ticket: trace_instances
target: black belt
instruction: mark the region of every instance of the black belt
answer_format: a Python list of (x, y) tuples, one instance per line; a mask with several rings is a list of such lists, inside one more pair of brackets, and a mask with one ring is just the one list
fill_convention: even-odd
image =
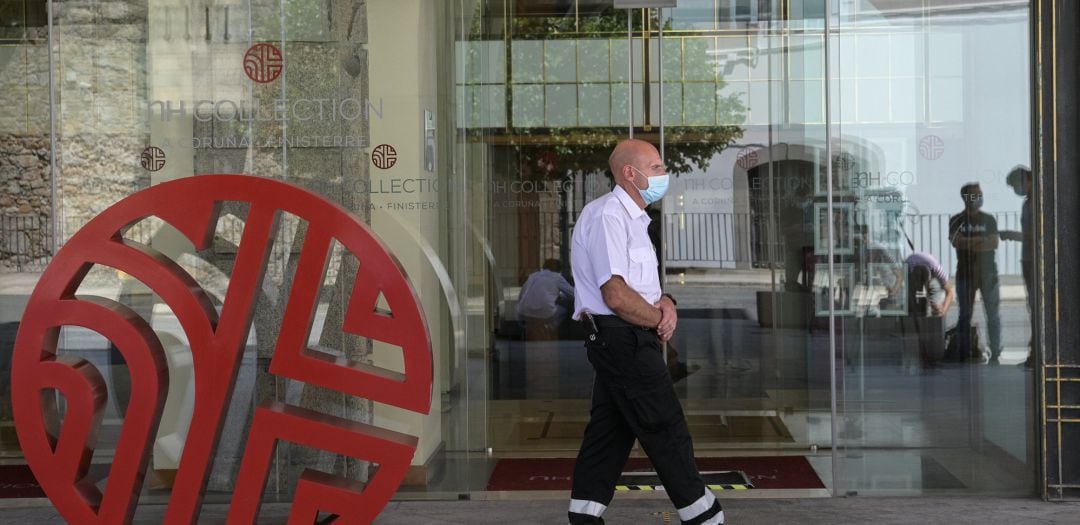
[[(583, 313), (581, 317), (587, 331), (594, 333), (600, 329), (609, 328), (633, 328), (645, 330), (651, 330), (652, 328), (636, 325), (628, 322), (615, 315), (606, 315)], [(597, 330), (593, 331), (593, 324)]]

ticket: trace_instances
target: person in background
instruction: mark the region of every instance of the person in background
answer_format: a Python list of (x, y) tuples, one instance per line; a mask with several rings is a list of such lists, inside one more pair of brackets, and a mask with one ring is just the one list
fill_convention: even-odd
[(961, 195), (966, 209), (950, 218), (949, 229), (950, 241), (957, 253), (956, 285), (960, 310), (957, 328), (960, 355), (971, 356), (978, 350), (972, 347), (970, 333), (976, 291), (981, 292), (985, 314), (991, 355), (988, 364), (997, 366), (1002, 349), (1001, 340), (1000, 298), (998, 271), (996, 264), (996, 252), (999, 242), (997, 222), (992, 216), (982, 211), (983, 193), (978, 183), (967, 183), (961, 189)]
[[(908, 277), (908, 311), (913, 315), (924, 316), (931, 315), (940, 317), (946, 315), (955, 298), (955, 289), (948, 276), (938, 260), (931, 254), (917, 251), (908, 256), (905, 261)], [(944, 297), (938, 300), (937, 288), (944, 292)]]
[(561, 263), (555, 258), (545, 260), (542, 269), (531, 274), (522, 287), (516, 306), (517, 319), (524, 321), (526, 340), (558, 340), (559, 326), (567, 317), (568, 309), (559, 302), (573, 299), (574, 289), (561, 274)]
[(904, 354), (905, 368), (912, 370), (934, 368), (944, 356), (942, 330), (939, 321), (926, 319), (930, 316), (940, 318), (945, 316), (955, 299), (955, 292), (953, 284), (937, 258), (926, 252), (915, 251), (904, 260), (907, 278), (907, 301), (906, 305), (908, 316), (901, 321), (906, 330), (910, 326), (915, 338), (909, 342), (913, 344)]
[(693, 525), (723, 525), (724, 517), (720, 503), (705, 485), (696, 466), (692, 440), (685, 417), (662, 354), (662, 343), (672, 339), (678, 321), (674, 298), (662, 292), (657, 267), (657, 257), (647, 231), (650, 220), (644, 208), (664, 196), (669, 178), (657, 149), (647, 142), (631, 139), (618, 143), (608, 161), (617, 187), (585, 206), (573, 231), (571, 258), (576, 289), (574, 319), (584, 322), (588, 333), (585, 345), (589, 361), (596, 372), (590, 417), (574, 468), (568, 517), (571, 525), (604, 523), (602, 516), (613, 497), (616, 484), (636, 439), (649, 457), (682, 523)]
[(1032, 191), (1033, 179), (1031, 170), (1025, 166), (1015, 166), (1008, 175), (1006, 181), (1016, 194), (1024, 198), (1021, 213), (1021, 231), (1000, 231), (1001, 240), (1016, 241), (1021, 241), (1021, 265), (1031, 329), (1031, 335), (1029, 341), (1029, 355), (1022, 365), (1027, 368), (1032, 368), (1034, 363), (1033, 351), (1035, 336), (1035, 315), (1034, 244), (1034, 231), (1031, 195)]

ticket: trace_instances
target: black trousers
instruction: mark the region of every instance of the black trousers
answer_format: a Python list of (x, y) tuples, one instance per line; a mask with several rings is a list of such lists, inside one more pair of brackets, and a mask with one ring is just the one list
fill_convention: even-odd
[(590, 418), (573, 472), (570, 524), (603, 523), (602, 512), (613, 498), (615, 485), (625, 465), (636, 437), (650, 459), (669, 497), (679, 511), (682, 523), (693, 524), (709, 522), (722, 523), (721, 507), (705, 486), (694, 461), (692, 441), (681, 405), (676, 395), (663, 358), (660, 341), (655, 331), (629, 325), (614, 318), (599, 317), (599, 333), (590, 335), (586, 342), (588, 357), (596, 372)]

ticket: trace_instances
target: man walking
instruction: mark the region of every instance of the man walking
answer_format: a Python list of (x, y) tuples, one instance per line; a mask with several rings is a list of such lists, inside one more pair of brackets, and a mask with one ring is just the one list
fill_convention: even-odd
[(583, 210), (573, 232), (571, 258), (576, 289), (574, 318), (587, 324), (587, 355), (596, 372), (590, 418), (574, 469), (569, 514), (570, 524), (603, 524), (602, 514), (613, 497), (615, 486), (636, 438), (641, 443), (684, 524), (718, 525), (725, 522), (720, 504), (704, 484), (695, 465), (691, 436), (662, 355), (661, 343), (671, 338), (678, 322), (673, 298), (661, 292), (657, 261), (647, 230), (650, 220), (644, 208), (664, 195), (669, 179), (657, 150), (647, 142), (632, 139), (618, 143), (608, 160), (616, 186), (612, 192), (589, 203)]
[(960, 311), (956, 329), (961, 357), (971, 356), (976, 349), (971, 348), (970, 330), (976, 290), (981, 292), (987, 324), (989, 342), (991, 354), (988, 363), (992, 365), (998, 364), (1001, 351), (1001, 323), (999, 311), (1000, 296), (995, 254), (999, 241), (999, 234), (996, 221), (990, 214), (980, 211), (983, 200), (983, 193), (978, 183), (968, 183), (961, 188), (961, 195), (966, 209), (950, 218), (949, 234), (951, 242), (957, 253), (957, 289)]

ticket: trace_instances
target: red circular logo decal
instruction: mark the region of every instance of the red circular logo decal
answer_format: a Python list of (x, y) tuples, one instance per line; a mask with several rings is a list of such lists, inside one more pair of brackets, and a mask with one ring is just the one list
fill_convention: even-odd
[(374, 148), (372, 155), (372, 161), (375, 166), (381, 169), (388, 169), (392, 167), (396, 164), (397, 157), (396, 150), (388, 144), (380, 144)]
[(738, 154), (736, 161), (739, 167), (745, 170), (748, 170), (754, 167), (758, 164), (758, 151), (745, 149)]
[(919, 141), (919, 152), (922, 157), (929, 160), (936, 160), (942, 157), (945, 150), (944, 141), (937, 135), (927, 135)]
[[(131, 523), (168, 392), (169, 372), (163, 344), (149, 324), (129, 307), (108, 298), (74, 295), (93, 265), (119, 270), (145, 284), (173, 311), (188, 340), (193, 365), (194, 409), (180, 460), (164, 523), (195, 523), (231, 397), (281, 214), (290, 214), (308, 223), (293, 281), (281, 303), (284, 312), (269, 369), (270, 374), (425, 414), (430, 410), (433, 371), (429, 335), (418, 299), (398, 261), (360, 220), (341, 207), (299, 187), (260, 177), (236, 175), (207, 175), (169, 181), (129, 196), (104, 211), (79, 230), (53, 258), (29, 299), (16, 339), (12, 360), (12, 400), (17, 434), (28, 465), (56, 509), (69, 523)], [(262, 403), (254, 410), (228, 516), (228, 523), (254, 523), (262, 499), (276, 444), (281, 441), (375, 463), (379, 467), (365, 484), (308, 469), (297, 482), (289, 523), (314, 523), (321, 511), (339, 515), (345, 523), (371, 523), (399, 487), (417, 447), (416, 437), (275, 401)], [(199, 251), (212, 247), (222, 205), (228, 201), (246, 204), (248, 212), (220, 313), (197, 281), (175, 262), (153, 248), (122, 238), (127, 227), (149, 217), (157, 217), (182, 233)], [(339, 329), (402, 349), (404, 374), (348, 360), (307, 346), (325, 272), (335, 242), (360, 261)], [(103, 492), (88, 474), (109, 393), (98, 367), (78, 356), (58, 353), (60, 327), (77, 326), (98, 332), (121, 352), (130, 371), (132, 392)], [(67, 409), (59, 414), (57, 399), (63, 397)]]
[(163, 150), (157, 147), (152, 146), (144, 149), (140, 156), (140, 165), (142, 168), (152, 172), (162, 169), (165, 165), (165, 154)]
[(252, 80), (259, 83), (268, 83), (278, 79), (283, 69), (283, 59), (280, 50), (272, 44), (262, 43), (253, 46), (245, 53), (243, 63), (244, 70), (247, 76)]

